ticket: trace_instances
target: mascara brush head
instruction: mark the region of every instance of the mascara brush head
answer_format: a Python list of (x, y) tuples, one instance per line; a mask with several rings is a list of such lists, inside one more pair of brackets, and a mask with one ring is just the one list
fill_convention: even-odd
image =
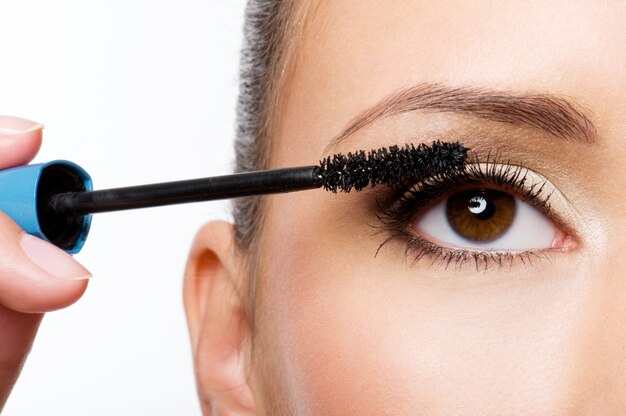
[(395, 146), (385, 147), (367, 152), (361, 150), (347, 155), (337, 154), (323, 159), (316, 171), (323, 188), (334, 193), (338, 191), (349, 192), (353, 189), (359, 191), (369, 186), (384, 185), (393, 186), (409, 180), (420, 180), (430, 177), (450, 173), (456, 170), (463, 169), (467, 155), (468, 149), (459, 142), (448, 142), (434, 141), (432, 145), (420, 144), (416, 146), (412, 144), (407, 144), (402, 147)]

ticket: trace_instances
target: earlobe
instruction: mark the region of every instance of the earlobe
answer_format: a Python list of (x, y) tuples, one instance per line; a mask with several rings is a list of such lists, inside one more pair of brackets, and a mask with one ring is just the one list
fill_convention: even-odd
[(255, 415), (255, 404), (247, 374), (247, 357), (249, 341), (249, 329), (243, 288), (244, 278), (241, 261), (234, 247), (233, 225), (222, 221), (214, 221), (203, 226), (196, 235), (187, 263), (184, 281), (184, 301), (193, 352), (197, 383), (204, 413), (208, 415)]

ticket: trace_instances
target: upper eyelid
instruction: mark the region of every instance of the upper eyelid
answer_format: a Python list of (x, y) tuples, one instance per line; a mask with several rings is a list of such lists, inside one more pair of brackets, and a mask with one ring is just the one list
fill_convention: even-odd
[[(575, 234), (576, 224), (580, 223), (573, 206), (561, 191), (546, 177), (528, 167), (510, 162), (505, 163), (499, 162), (495, 158), (491, 161), (481, 162), (474, 156), (474, 160), (466, 165), (467, 176), (474, 178), (478, 182), (482, 180), (493, 182), (494, 176), (499, 178), (505, 175), (515, 177), (519, 180), (523, 179), (523, 184), (512, 183), (508, 188), (504, 186), (505, 190), (513, 191), (518, 190), (519, 197), (524, 198), (523, 192), (536, 192), (542, 187), (537, 199), (540, 203), (545, 200), (546, 206), (539, 206), (532, 201), (528, 201), (547, 216), (560, 227), (570, 234)], [(450, 189), (445, 189), (435, 198), (426, 199), (422, 204), (417, 204), (416, 211), (424, 210), (433, 205), (448, 194), (459, 189), (458, 184), (454, 183), (458, 179), (454, 177), (450, 179), (451, 183)], [(415, 195), (426, 193), (443, 185), (439, 183), (432, 185), (423, 182), (412, 185), (408, 191)], [(384, 213), (384, 215), (392, 214), (391, 210)], [(442, 182), (441, 178), (434, 178), (438, 182)], [(413, 212), (414, 217), (418, 212)], [(473, 183), (467, 183), (470, 187)], [(480, 186), (479, 183), (472, 186)], [(493, 183), (497, 186), (502, 184)], [(390, 205), (389, 209), (394, 209)], [(405, 222), (408, 223), (408, 217)]]
[(559, 226), (569, 233), (575, 234), (576, 224), (579, 223), (574, 206), (555, 184), (546, 177), (535, 171), (530, 168), (520, 165), (515, 165), (511, 164), (510, 166), (516, 166), (523, 170), (523, 175), (530, 184), (524, 184), (524, 189), (528, 190), (534, 186), (536, 191), (539, 186), (541, 187), (541, 195), (546, 195), (547, 206), (544, 213), (550, 216), (553, 221)]

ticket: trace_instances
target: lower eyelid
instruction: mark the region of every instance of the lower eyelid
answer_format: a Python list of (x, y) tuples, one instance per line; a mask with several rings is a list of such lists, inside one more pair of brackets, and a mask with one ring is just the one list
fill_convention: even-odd
[[(442, 267), (446, 270), (450, 268), (459, 271), (468, 265), (472, 270), (486, 272), (495, 267), (497, 271), (503, 267), (511, 268), (519, 263), (525, 266), (532, 265), (536, 260), (546, 259), (551, 249), (530, 251), (515, 252), (482, 251), (474, 250), (452, 249), (440, 246), (421, 237), (402, 235), (404, 239), (404, 255), (410, 267), (423, 260), (430, 267)], [(382, 244), (377, 252), (386, 244), (393, 240), (389, 239)]]

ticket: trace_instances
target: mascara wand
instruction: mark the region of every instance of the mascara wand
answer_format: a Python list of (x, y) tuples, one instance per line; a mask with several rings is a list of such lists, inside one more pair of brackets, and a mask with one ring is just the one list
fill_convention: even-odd
[(91, 214), (105, 212), (259, 195), (290, 192), (319, 188), (334, 192), (359, 191), (368, 186), (385, 185), (392, 186), (408, 180), (419, 181), (426, 178), (446, 174), (464, 167), (468, 149), (461, 144), (436, 141), (430, 146), (424, 144), (382, 148), (368, 152), (359, 151), (345, 155), (337, 154), (322, 160), (319, 165), (267, 170), (188, 180), (93, 191), (90, 177), (82, 168), (71, 162), (61, 160), (9, 169), (0, 172), (0, 188), (4, 188), (0, 209), (9, 215), (27, 232), (49, 241), (70, 253), (78, 253), (86, 240), (91, 221)]

